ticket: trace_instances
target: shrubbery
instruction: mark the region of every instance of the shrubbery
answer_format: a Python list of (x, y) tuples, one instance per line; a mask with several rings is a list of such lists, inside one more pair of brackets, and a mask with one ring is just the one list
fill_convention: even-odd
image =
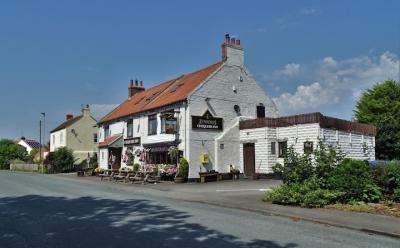
[(69, 149), (65, 147), (61, 147), (54, 152), (54, 162), (53, 167), (54, 165), (54, 170), (58, 172), (62, 172), (68, 169), (72, 168), (72, 167), (74, 164), (74, 158), (72, 150)]
[(189, 163), (188, 162), (185, 158), (181, 158), (179, 162), (179, 166), (178, 170), (177, 177), (188, 178), (189, 167)]
[(284, 184), (265, 194), (264, 200), (275, 203), (289, 205), (298, 205), (306, 207), (319, 207), (337, 202), (346, 203), (357, 201), (372, 202), (377, 202), (383, 199), (387, 199), (400, 202), (400, 163), (393, 163), (386, 165), (379, 165), (373, 169), (366, 161), (348, 159), (344, 159), (344, 154), (339, 150), (319, 144), (313, 159), (307, 155), (299, 155), (291, 148), (288, 149), (285, 157), (285, 167), (278, 164), (274, 166), (273, 171), (282, 176)]
[(17, 144), (12, 140), (7, 139), (3, 139), (1, 140), (0, 141), (0, 169), (9, 169), (10, 163), (13, 160), (17, 159), (25, 161), (27, 160), (27, 154), (26, 149), (22, 146)]

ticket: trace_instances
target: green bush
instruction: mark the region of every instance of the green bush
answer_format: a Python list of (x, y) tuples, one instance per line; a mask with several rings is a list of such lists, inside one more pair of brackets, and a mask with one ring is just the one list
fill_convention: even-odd
[(376, 183), (381, 189), (382, 193), (389, 199), (396, 198), (395, 194), (395, 190), (400, 188), (400, 163), (398, 162), (393, 162), (386, 165), (387, 164), (378, 164), (378, 165), (374, 167), (374, 179)]
[(26, 150), (23, 146), (16, 144), (13, 140), (5, 139), (1, 139), (0, 142), (0, 169), (9, 169), (10, 162), (15, 159), (19, 159), (25, 161), (27, 160), (27, 154)]
[(340, 199), (341, 202), (358, 201), (375, 202), (379, 200), (382, 196), (378, 186), (375, 183), (373, 179), (373, 175), (371, 167), (364, 161), (354, 160), (350, 159), (346, 159), (336, 167), (331, 173), (327, 179), (327, 183), (328, 189), (344, 192)]
[(72, 150), (71, 150), (66, 147), (61, 147), (54, 152), (54, 169), (59, 172), (60, 172), (64, 171), (73, 167), (74, 162), (74, 158)]
[(336, 191), (324, 189), (320, 189), (315, 179), (311, 179), (300, 184), (283, 185), (270, 191), (265, 193), (264, 200), (270, 202), (278, 204), (289, 205), (299, 205), (305, 207), (321, 207), (328, 204), (334, 203), (343, 193)]
[(189, 169), (189, 165), (188, 161), (184, 158), (181, 158), (179, 162), (179, 166), (178, 170), (177, 177), (188, 178)]
[(291, 184), (302, 183), (313, 176), (315, 172), (314, 166), (312, 165), (312, 161), (309, 155), (305, 154), (306, 155), (301, 155), (295, 152), (293, 147), (289, 147), (286, 152), (284, 160), (284, 165), (283, 169), (282, 178), (285, 184)]
[(139, 170), (140, 166), (140, 164), (136, 163), (133, 165), (133, 171), (136, 172)]
[(400, 203), (400, 188), (398, 188), (394, 190), (393, 197), (393, 201)]
[(315, 176), (320, 187), (325, 188), (327, 187), (327, 180), (330, 175), (335, 168), (344, 160), (345, 154), (339, 149), (335, 149), (334, 147), (325, 145), (321, 142), (319, 142), (318, 147), (314, 152)]

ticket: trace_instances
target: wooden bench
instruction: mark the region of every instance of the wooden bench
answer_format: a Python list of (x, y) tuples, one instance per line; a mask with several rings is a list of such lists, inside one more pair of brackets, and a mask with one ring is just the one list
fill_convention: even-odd
[(199, 173), (200, 177), (200, 182), (203, 183), (207, 182), (218, 181), (220, 180), (219, 173), (217, 172), (201, 172)]

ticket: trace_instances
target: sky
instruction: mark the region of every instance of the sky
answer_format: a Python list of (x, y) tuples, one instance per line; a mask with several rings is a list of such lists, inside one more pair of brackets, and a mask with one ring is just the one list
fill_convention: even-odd
[(364, 0), (342, 1), (261, 1), (217, 1), (213, 0), (191, 1), (129, 1), (117, 0), (101, 1), (1, 0), (0, 6), (0, 138), (16, 139), (22, 136), (38, 140), (40, 113), (46, 112), (46, 141), (49, 131), (64, 121), (66, 113), (80, 114), (81, 105), (90, 104), (94, 117), (100, 118), (127, 98), (127, 87), (130, 79), (142, 79), (146, 88), (221, 60), (220, 46), (226, 33), (239, 38), (245, 50), (245, 65), (266, 92), (278, 105), (280, 115), (285, 115), (319, 111), (323, 114), (351, 120), (356, 101), (363, 91), (378, 82), (390, 79), (398, 80), (400, 73), (400, 20), (399, 15), (400, 1), (370, 1)]

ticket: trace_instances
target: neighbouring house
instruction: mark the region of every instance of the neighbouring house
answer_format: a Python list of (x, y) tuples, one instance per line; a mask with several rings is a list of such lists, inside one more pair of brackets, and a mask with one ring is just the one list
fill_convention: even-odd
[(322, 115), (321, 113), (311, 113), (298, 115), (275, 118), (262, 118), (250, 120), (245, 120), (240, 122), (240, 164), (240, 168), (247, 176), (252, 177), (258, 174), (269, 174), (273, 172), (272, 168), (276, 163), (284, 164), (284, 155), (287, 148), (292, 146), (295, 152), (300, 154), (311, 153), (318, 146), (320, 142), (325, 145), (339, 148), (347, 157), (362, 160), (375, 160), (375, 142), (376, 128), (373, 126), (339, 119)]
[(16, 143), (26, 148), (27, 154), (31, 154), (29, 153), (34, 149), (39, 149), (41, 146), (40, 142), (37, 141), (32, 139), (26, 139), (25, 137), (21, 137), (19, 141)]
[(143, 164), (176, 164), (176, 158), (168, 156), (168, 149), (176, 146), (179, 150), (179, 157), (185, 157), (189, 162), (189, 179), (197, 179), (201, 171), (215, 170), (221, 172), (229, 172), (231, 163), (239, 168), (240, 155), (239, 124), (240, 119), (263, 117), (274, 117), (278, 114), (275, 104), (260, 86), (244, 65), (244, 50), (239, 40), (226, 35), (222, 47), (222, 59), (218, 62), (194, 72), (188, 73), (146, 89), (141, 81), (135, 81), (131, 80), (128, 89), (128, 98), (99, 121), (99, 165), (103, 168), (116, 168), (126, 165), (129, 153), (135, 154), (134, 161)]
[(61, 147), (66, 147), (72, 150), (77, 163), (87, 158), (97, 152), (97, 121), (91, 116), (89, 107), (88, 105), (81, 110), (82, 114), (74, 117), (72, 114), (67, 114), (65, 121), (55, 128), (50, 132), (50, 152), (54, 152)]

